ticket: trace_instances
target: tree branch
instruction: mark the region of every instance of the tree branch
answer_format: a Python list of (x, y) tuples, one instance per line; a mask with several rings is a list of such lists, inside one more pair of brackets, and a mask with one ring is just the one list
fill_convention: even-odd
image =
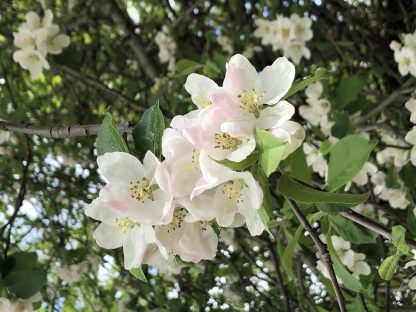
[(326, 246), (320, 239), (318, 235), (312, 227), (306, 218), (301, 211), (297, 204), (291, 199), (285, 196), (285, 198), (294, 213), (302, 225), (309, 234), (314, 242), (322, 258), (323, 262), (326, 267), (330, 277), (332, 284), (334, 288), (338, 304), (341, 312), (346, 312), (346, 308), (345, 301), (343, 296), (338, 282), (335, 273), (330, 255)]
[(408, 88), (411, 84), (413, 81), (413, 79), (408, 79), (402, 86), (400, 89), (398, 89), (392, 93), (385, 99), (375, 108), (363, 116), (358, 119), (357, 124), (360, 124), (365, 122), (365, 121), (381, 112), (387, 107), (395, 101), (402, 93), (403, 89)]
[[(0, 120), (0, 130), (32, 135), (36, 135), (49, 138), (59, 139), (81, 137), (89, 136), (93, 136), (97, 135), (100, 127), (100, 125), (77, 125), (69, 126), (47, 127), (30, 126), (29, 124), (23, 125), (14, 124)], [(130, 122), (124, 124), (120, 124), (116, 125), (117, 129), (122, 133), (131, 133), (134, 127), (134, 125)]]
[[(390, 240), (391, 240), (391, 230), (386, 227), (381, 225), (370, 219), (350, 209), (339, 213), (341, 215), (351, 220), (352, 221), (361, 225), (368, 229), (372, 230), (373, 231)], [(412, 249), (416, 249), (416, 243), (414, 240), (408, 239), (406, 237), (406, 242)]]
[(121, 26), (124, 32), (129, 36), (128, 43), (132, 49), (136, 56), (140, 64), (143, 71), (148, 78), (152, 80), (157, 77), (157, 72), (156, 68), (150, 59), (145, 52), (144, 45), (134, 32), (134, 28), (130, 20), (127, 19), (115, 0), (111, 0), (109, 1), (103, 1), (110, 6), (109, 7), (111, 16), (114, 22)]

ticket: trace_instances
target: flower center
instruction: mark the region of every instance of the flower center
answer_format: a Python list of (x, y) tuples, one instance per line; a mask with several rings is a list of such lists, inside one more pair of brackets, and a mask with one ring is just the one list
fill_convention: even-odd
[(404, 57), (402, 61), (402, 65), (407, 66), (411, 65), (410, 64), (410, 58), (408, 57)]
[(227, 133), (215, 133), (214, 137), (215, 143), (215, 148), (220, 148), (224, 150), (232, 150), (236, 149), (239, 145), (241, 141), (237, 138), (231, 136)]
[(186, 209), (182, 207), (179, 207), (175, 209), (171, 223), (168, 225), (170, 226), (168, 230), (166, 231), (169, 233), (177, 230), (181, 228), (184, 219), (187, 214), (187, 213)]
[(236, 201), (237, 203), (244, 202), (242, 190), (245, 184), (243, 180), (239, 179), (237, 179), (232, 182), (226, 183), (221, 187), (221, 189), (222, 193), (230, 199)]
[(248, 88), (238, 95), (238, 97), (240, 101), (240, 107), (243, 112), (248, 113), (254, 114), (257, 118), (260, 116), (260, 108), (261, 104), (260, 102), (263, 95), (260, 95), (260, 96), (256, 94), (253, 88)]
[(115, 220), (116, 225), (119, 231), (124, 234), (130, 230), (135, 224), (133, 221), (126, 217), (116, 217)]
[(130, 189), (132, 192), (131, 198), (144, 203), (145, 200), (148, 199), (153, 201), (154, 200), (153, 195), (153, 191), (151, 183), (148, 181), (146, 177), (142, 177), (142, 181), (136, 181), (130, 182)]

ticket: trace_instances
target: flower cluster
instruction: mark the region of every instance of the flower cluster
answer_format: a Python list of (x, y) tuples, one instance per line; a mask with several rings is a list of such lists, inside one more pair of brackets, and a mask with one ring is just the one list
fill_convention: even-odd
[(40, 293), (37, 293), (37, 294), (33, 296), (26, 299), (18, 299), (15, 301), (10, 301), (9, 299), (5, 298), (0, 298), (0, 311), (11, 312), (31, 312), (36, 310), (33, 307), (33, 303), (37, 303), (38, 302), (42, 299)]
[(175, 57), (176, 49), (176, 44), (170, 35), (169, 30), (167, 26), (163, 26), (161, 31), (158, 32), (155, 37), (155, 41), (159, 49), (159, 53), (158, 54), (159, 58), (162, 63), (168, 63), (168, 68), (169, 72), (174, 73), (176, 69)]
[(390, 47), (394, 52), (394, 59), (398, 65), (399, 71), (402, 76), (406, 76), (410, 73), (412, 76), (416, 77), (416, 32), (412, 34), (403, 34), (403, 47), (399, 42), (395, 41), (391, 41)]
[[(405, 140), (413, 146), (410, 153), (410, 159), (413, 165), (416, 166), (416, 126), (412, 126), (414, 127), (406, 134), (405, 139)], [(416, 99), (412, 98), (407, 101), (405, 105), (405, 106), (409, 111), (411, 114), (410, 121), (414, 124), (416, 124)]]
[[(371, 271), (370, 267), (366, 261), (365, 263), (366, 255), (363, 253), (358, 253), (352, 250), (350, 242), (345, 240), (341, 237), (335, 235), (331, 235), (331, 240), (333, 247), (341, 261), (351, 272), (353, 276), (359, 279), (359, 275), (370, 275)], [(328, 272), (325, 266), (321, 260), (318, 260), (317, 265), (317, 269), (322, 272), (325, 277), (329, 278)], [(326, 243), (326, 239), (324, 235), (320, 235), (321, 240)]]
[(253, 35), (260, 38), (263, 45), (271, 45), (274, 51), (281, 50), (284, 56), (293, 60), (294, 64), (298, 64), (303, 57), (309, 59), (311, 55), (309, 50), (306, 46), (306, 42), (312, 39), (313, 35), (311, 28), (312, 20), (306, 16), (302, 17), (296, 14), (293, 14), (289, 17), (285, 17), (279, 14), (276, 19), (271, 21), (262, 19), (258, 19), (255, 21), (257, 28)]
[(46, 60), (47, 54), (60, 54), (64, 48), (68, 46), (70, 42), (69, 36), (60, 33), (60, 27), (56, 24), (53, 23), (53, 14), (50, 10), (46, 10), (43, 18), (41, 19), (38, 14), (32, 11), (26, 14), (26, 21), (20, 25), (17, 32), (13, 33), (14, 37), (14, 44), (19, 50), (15, 51), (13, 55), (13, 60), (21, 65), (24, 69), (29, 70), (33, 79), (38, 79), (43, 70), (50, 68), (48, 61)]
[(305, 134), (304, 129), (298, 124), (289, 120), (295, 112), (293, 105), (281, 100), (291, 86), (295, 73), (294, 65), (285, 58), (279, 58), (272, 64), (259, 73), (243, 55), (235, 55), (229, 61), (223, 85), (219, 86), (209, 78), (198, 74), (192, 74), (188, 76), (185, 86), (197, 108), (185, 115), (179, 115), (172, 118), (171, 127), (165, 130), (162, 141), (163, 162), (159, 161), (149, 150), (142, 163), (132, 155), (121, 152), (107, 153), (98, 157), (98, 165), (108, 183), (100, 192), (99, 196), (85, 209), (87, 215), (102, 222), (94, 232), (94, 237), (99, 245), (107, 249), (123, 247), (125, 269), (138, 268), (143, 262), (159, 268), (169, 266), (174, 270), (177, 256), (183, 261), (198, 263), (198, 262), (215, 258), (218, 240), (215, 228), (234, 228), (246, 225), (251, 235), (260, 235), (265, 229), (258, 212), (263, 200), (263, 191), (250, 171), (235, 171), (221, 164), (223, 160), (239, 162), (247, 158), (256, 148), (255, 128), (269, 131), (285, 143), (282, 159), (286, 157), (302, 144)]

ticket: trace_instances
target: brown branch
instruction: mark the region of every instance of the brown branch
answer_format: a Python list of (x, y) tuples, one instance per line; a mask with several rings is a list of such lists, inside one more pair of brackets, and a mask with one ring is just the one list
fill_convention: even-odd
[(111, 16), (114, 22), (120, 25), (124, 32), (129, 36), (128, 43), (136, 56), (145, 74), (149, 79), (153, 80), (157, 77), (157, 72), (156, 68), (150, 59), (145, 52), (144, 45), (134, 31), (134, 27), (129, 19), (125, 17), (124, 13), (120, 8), (115, 0), (111, 0), (109, 1), (104, 1), (104, 3), (108, 4)]
[[(28, 124), (24, 125), (14, 124), (0, 120), (0, 130), (14, 132), (31, 135), (36, 135), (49, 138), (59, 139), (81, 137), (89, 136), (93, 136), (97, 135), (100, 127), (100, 125), (76, 125), (68, 126), (48, 127), (44, 127), (32, 126)], [(131, 133), (134, 126), (129, 121), (128, 123), (116, 125), (117, 129), (122, 133)]]
[(396, 100), (402, 93), (403, 89), (408, 88), (411, 84), (413, 81), (413, 79), (408, 79), (402, 86), (401, 88), (397, 90), (392, 93), (385, 99), (375, 108), (363, 116), (358, 119), (357, 124), (360, 124), (365, 122), (370, 118), (380, 113)]
[(23, 203), (26, 194), (27, 188), (27, 184), (29, 173), (29, 167), (32, 161), (33, 156), (32, 151), (30, 144), (30, 140), (26, 137), (27, 145), (27, 154), (25, 162), (23, 163), (23, 167), (22, 176), (20, 182), (20, 186), (15, 202), (14, 207), (14, 211), (7, 223), (2, 226), (0, 230), (0, 237), (3, 237), (4, 233), (8, 227), (10, 227), (8, 236), (5, 241), (6, 243), (5, 253), (7, 253), (7, 250), (10, 243), (11, 228), (16, 218)]
[[(374, 221), (350, 209), (339, 213), (341, 215), (351, 220), (352, 221), (361, 225), (368, 229), (372, 230), (373, 231), (390, 240), (391, 240), (391, 230), (385, 226), (381, 225)], [(416, 242), (413, 240), (406, 238), (406, 242), (412, 249), (416, 249)]]
[(337, 301), (341, 312), (346, 312), (346, 307), (344, 298), (342, 294), (341, 289), (337, 280), (333, 266), (331, 258), (326, 245), (324, 244), (301, 211), (297, 204), (291, 199), (285, 196), (285, 198), (294, 213), (302, 225), (309, 234), (314, 242), (322, 258), (322, 260), (328, 272), (333, 286), (335, 291)]

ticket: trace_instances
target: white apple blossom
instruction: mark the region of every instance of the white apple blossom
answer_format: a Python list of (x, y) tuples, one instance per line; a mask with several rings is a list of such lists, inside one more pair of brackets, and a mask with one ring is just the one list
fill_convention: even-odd
[[(254, 236), (259, 235), (263, 232), (264, 226), (257, 211), (261, 206), (263, 199), (263, 193), (259, 185), (250, 172), (233, 172), (230, 174), (224, 175), (222, 181), (220, 180), (215, 183), (211, 183), (203, 179), (199, 181), (191, 196), (191, 201), (199, 200), (200, 204), (186, 207), (193, 216), (204, 216), (207, 205), (210, 205), (211, 214), (213, 214), (218, 225), (222, 227), (237, 227), (246, 224), (250, 234)], [(207, 197), (199, 198), (204, 195), (208, 189), (210, 193)], [(215, 191), (211, 190), (214, 187), (216, 187)]]
[(306, 158), (308, 166), (312, 166), (312, 170), (317, 173), (322, 177), (326, 177), (327, 175), (328, 166), (327, 162), (320, 151), (315, 147), (309, 143), (305, 142), (303, 145), (303, 150), (306, 156)]
[[(362, 253), (358, 253), (352, 250), (350, 242), (346, 241), (342, 237), (335, 235), (331, 235), (331, 241), (334, 249), (341, 261), (351, 272), (353, 276), (359, 279), (359, 275), (370, 275), (371, 271), (370, 267), (367, 262), (363, 261), (366, 259), (366, 255)], [(318, 260), (317, 265), (317, 269), (322, 272), (323, 275), (329, 278), (329, 275), (326, 268), (321, 260)], [(319, 235), (322, 241), (326, 242), (326, 237), (323, 235)]]
[(312, 39), (313, 35), (311, 28), (312, 20), (306, 16), (302, 17), (296, 14), (293, 14), (289, 17), (285, 17), (279, 14), (275, 20), (269, 21), (262, 19), (257, 19), (256, 24), (257, 28), (254, 33), (255, 36), (261, 38), (261, 43), (264, 45), (271, 45), (274, 50), (282, 50), (284, 56), (292, 59), (295, 64), (298, 64), (303, 57), (309, 59), (311, 55), (309, 50), (306, 46), (306, 42)]
[(157, 226), (155, 230), (157, 238), (170, 255), (178, 255), (184, 261), (196, 263), (200, 262), (202, 260), (212, 260), (215, 256), (218, 242), (218, 238), (215, 232), (212, 228), (209, 222), (194, 220), (184, 207), (178, 203), (176, 206), (171, 222), (165, 225)]
[(63, 267), (58, 268), (56, 272), (57, 276), (64, 281), (69, 284), (78, 282), (84, 275), (88, 270), (88, 262), (86, 261), (82, 261), (82, 262)]
[(60, 54), (63, 48), (67, 47), (70, 41), (69, 36), (59, 33), (59, 26), (53, 23), (53, 14), (51, 10), (46, 10), (42, 21), (37, 13), (33, 12), (28, 12), (26, 15), (26, 21), (20, 25), (17, 32), (13, 33), (14, 37), (14, 45), (19, 49), (13, 53), (13, 60), (25, 69), (29, 70), (33, 79), (38, 79), (44, 68), (45, 69), (49, 69), (49, 64), (46, 59), (48, 53), (53, 54)]
[(99, 196), (105, 205), (135, 222), (148, 223), (153, 225), (162, 223), (171, 218), (173, 211), (171, 206), (172, 196), (169, 192), (169, 173), (166, 167), (154, 156), (152, 152), (148, 151), (144, 157), (143, 164), (136, 158), (128, 153), (120, 152), (106, 153), (97, 158), (98, 165), (108, 183), (100, 192)]
[(162, 63), (168, 63), (168, 69), (170, 73), (174, 73), (176, 69), (175, 58), (176, 48), (176, 44), (170, 34), (168, 27), (164, 25), (161, 31), (157, 32), (157, 33), (154, 39), (159, 49), (159, 55), (158, 53), (159, 58)]
[[(412, 250), (413, 256), (413, 260), (410, 261), (405, 264), (404, 268), (407, 269), (407, 268), (416, 266), (416, 250)], [(409, 288), (413, 290), (416, 290), (416, 276), (413, 276), (408, 282)]]
[(397, 62), (399, 67), (399, 71), (402, 76), (405, 76), (410, 73), (412, 76), (416, 76), (416, 58), (415, 51), (410, 48), (405, 46), (406, 47), (403, 47), (399, 50), (394, 52), (394, 58), (396, 62)]
[(24, 48), (26, 49), (21, 49), (14, 52), (13, 56), (13, 60), (17, 63), (19, 63), (21, 67), (25, 69), (30, 71), (31, 77), (34, 79), (38, 79), (42, 73), (43, 69), (48, 69), (50, 68), (49, 64), (42, 54), (38, 51), (34, 49), (30, 48)]
[(233, 43), (230, 37), (222, 35), (216, 38), (217, 43), (221, 46), (224, 51), (230, 54), (231, 54), (234, 52)]
[(410, 121), (415, 124), (416, 124), (416, 99), (412, 97), (412, 98), (409, 99), (405, 104), (406, 109), (411, 113)]
[(33, 304), (42, 300), (40, 293), (38, 293), (26, 299), (18, 299), (14, 301), (9, 300), (11, 299), (5, 298), (0, 298), (0, 311), (7, 312), (31, 312), (35, 311), (33, 308)]
[[(127, 216), (114, 209), (112, 209), (105, 205), (101, 199), (97, 197), (91, 204), (86, 207), (85, 214), (92, 218), (102, 222), (96, 229), (93, 236), (99, 246), (108, 249), (113, 249), (123, 247), (124, 261), (124, 265), (127, 270), (138, 267), (142, 264), (144, 258), (152, 250), (152, 246), (156, 243), (156, 239), (153, 227), (147, 223), (140, 224), (134, 221)], [(79, 269), (70, 267), (70, 273), (64, 276), (76, 276), (74, 271)], [(66, 273), (66, 271), (61, 273)]]
[(218, 89), (211, 95), (215, 106), (219, 106), (224, 113), (228, 115), (229, 121), (223, 122), (220, 129), (232, 135), (238, 135), (241, 133), (252, 134), (255, 127), (266, 129), (278, 127), (293, 116), (294, 112), (294, 107), (286, 101), (280, 101), (283, 96), (287, 93), (294, 79), (295, 71), (293, 64), (284, 58), (277, 58), (272, 65), (264, 68), (262, 72), (258, 73), (251, 63), (243, 55), (237, 54), (232, 57), (228, 63), (225, 77), (222, 88)]

